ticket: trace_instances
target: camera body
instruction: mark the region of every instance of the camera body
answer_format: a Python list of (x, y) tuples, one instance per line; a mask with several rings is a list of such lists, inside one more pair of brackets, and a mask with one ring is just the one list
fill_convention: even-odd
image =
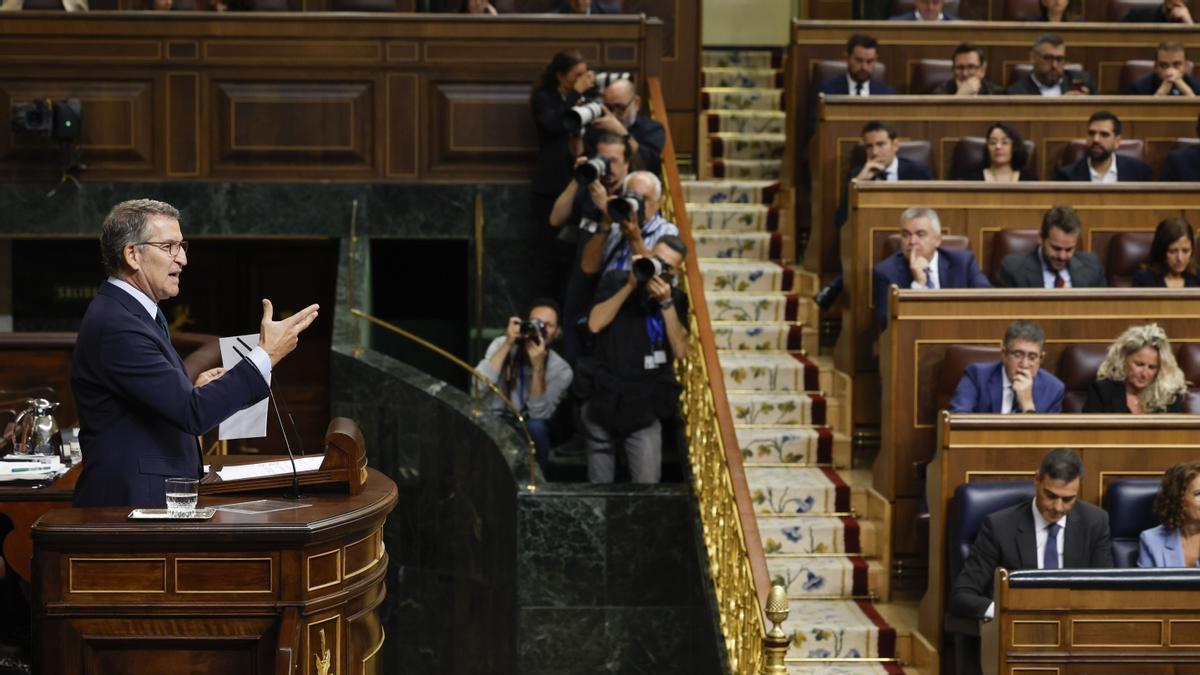
[(575, 177), (578, 182), (585, 185), (605, 177), (610, 172), (611, 168), (609, 160), (600, 156), (596, 156), (577, 166), (575, 170)]
[(639, 284), (643, 287), (651, 278), (658, 277), (670, 284), (673, 282), (673, 275), (668, 269), (665, 263), (657, 256), (645, 257), (634, 260), (632, 264), (632, 271)]
[(626, 189), (619, 196), (615, 197), (608, 202), (607, 211), (610, 219), (615, 223), (620, 223), (632, 219), (639, 227), (645, 219), (645, 198), (633, 190)]
[(70, 143), (78, 140), (82, 131), (82, 107), (79, 99), (71, 99), (56, 101), (46, 99), (13, 104), (11, 111), (11, 130), (18, 135), (33, 135), (49, 137), (63, 143)]
[(535, 344), (541, 344), (546, 334), (546, 324), (540, 319), (532, 318), (521, 321), (520, 332), (517, 341), (529, 341)]

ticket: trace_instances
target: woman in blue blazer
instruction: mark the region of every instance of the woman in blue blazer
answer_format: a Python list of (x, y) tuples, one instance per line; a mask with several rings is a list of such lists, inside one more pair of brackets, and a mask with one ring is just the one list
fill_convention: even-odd
[(1138, 567), (1196, 567), (1200, 556), (1200, 462), (1193, 461), (1175, 465), (1166, 472), (1153, 505), (1154, 510), (1162, 525), (1143, 531), (1140, 536)]

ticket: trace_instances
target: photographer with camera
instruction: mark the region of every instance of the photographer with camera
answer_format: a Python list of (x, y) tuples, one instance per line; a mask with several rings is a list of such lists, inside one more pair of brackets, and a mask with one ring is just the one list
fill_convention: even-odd
[[(573, 377), (571, 369), (564, 359), (550, 349), (550, 345), (559, 335), (559, 307), (553, 299), (542, 298), (534, 301), (524, 321), (515, 316), (510, 317), (505, 334), (492, 341), (476, 369), (495, 383), (521, 413), (535, 444), (538, 464), (544, 467), (550, 451), (549, 421), (566, 394)], [(491, 411), (510, 416), (511, 412), (498, 397), (493, 394), (488, 397), (487, 406)]]
[(627, 137), (633, 153), (639, 158), (644, 169), (658, 175), (661, 170), (661, 155), (665, 140), (665, 131), (660, 123), (640, 113), (640, 97), (633, 82), (626, 77), (620, 77), (609, 82), (603, 93), (602, 115), (592, 120), (584, 134), (584, 149), (590, 152), (595, 146), (596, 139), (604, 132)]
[(659, 212), (663, 186), (657, 176), (647, 171), (635, 171), (627, 178), (623, 191), (609, 198), (603, 218), (596, 230), (584, 245), (579, 268), (586, 276), (617, 270), (628, 270), (634, 255), (646, 257), (661, 237), (680, 234), (677, 226), (664, 219)]
[(662, 431), (660, 420), (676, 415), (680, 388), (675, 379), (671, 361), (685, 356), (687, 347), (688, 296), (674, 286), (688, 248), (677, 235), (665, 235), (652, 247), (650, 257), (635, 257), (628, 271), (614, 269), (603, 276), (588, 318), (588, 328), (598, 336), (594, 354), (579, 361), (574, 392), (585, 401), (581, 416), (588, 462), (588, 477), (592, 483), (612, 483), (615, 475), (615, 454), (617, 445), (623, 446), (634, 483), (658, 483), (661, 477)]

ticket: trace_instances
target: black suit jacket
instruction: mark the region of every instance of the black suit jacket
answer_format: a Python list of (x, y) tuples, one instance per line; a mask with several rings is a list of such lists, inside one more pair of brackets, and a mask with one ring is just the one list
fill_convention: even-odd
[[(1149, 165), (1139, 160), (1116, 154), (1118, 182), (1128, 182), (1149, 181), (1153, 180), (1153, 171)], [(1089, 182), (1091, 177), (1088, 165), (1088, 158), (1085, 157), (1069, 165), (1056, 167), (1054, 180), (1061, 181)]]
[(569, 109), (578, 104), (581, 97), (578, 92), (572, 91), (564, 98), (557, 89), (542, 88), (535, 91), (531, 99), (532, 113), (536, 129), (539, 149), (532, 180), (532, 191), (536, 194), (554, 198), (560, 194), (572, 177), (573, 159), (568, 151), (569, 135), (563, 123), (564, 116)]
[[(983, 168), (978, 167), (966, 171), (957, 177), (957, 180), (972, 181), (979, 181), (981, 182), (985, 180)], [(1032, 167), (1027, 167), (1019, 170), (1019, 181), (1038, 181), (1036, 172)]]
[[(845, 74), (840, 74), (821, 83), (818, 88), (818, 92), (830, 95), (850, 95), (849, 85)], [(880, 95), (893, 95), (897, 93), (895, 89), (886, 83), (873, 78), (869, 80), (869, 95), (873, 96)]]
[[(889, 17), (889, 20), (896, 21), (918, 21), (917, 12), (914, 10), (903, 14)], [(943, 12), (940, 21), (956, 21), (960, 19), (956, 16)]]
[[(929, 170), (925, 165), (900, 157), (898, 157), (897, 180), (932, 180), (932, 176)], [(842, 197), (835, 215), (835, 224), (839, 229), (844, 223), (848, 216), (848, 202), (850, 181), (862, 171), (864, 165), (858, 165), (851, 168), (844, 186)]]
[[(955, 95), (957, 92), (957, 82), (953, 77), (945, 82), (939, 85), (930, 93), (938, 95)], [(986, 80), (982, 80), (978, 95), (989, 95), (1004, 94), (1004, 91), (996, 85)]]
[(201, 477), (201, 456), (196, 438), (239, 410), (267, 397), (268, 387), (251, 362), (243, 361), (201, 389), (194, 387), (177, 352), (143, 306), (126, 291), (106, 281), (99, 287), (82, 320), (73, 356), (71, 381), (81, 427), (80, 440), (84, 465), (74, 492), (74, 506), (165, 506), (165, 477)]
[[(1132, 277), (1132, 287), (1155, 288), (1166, 288), (1165, 275), (1150, 268), (1142, 268), (1135, 271)], [(1183, 275), (1185, 288), (1200, 287), (1200, 278), (1196, 274), (1185, 272)]]
[[(982, 618), (992, 601), (994, 571), (998, 566), (1010, 570), (1035, 569), (1039, 568), (1031, 501), (1022, 502), (991, 514), (985, 519), (962, 570), (952, 585), (949, 601), (950, 612), (954, 615), (971, 618)], [(1096, 506), (1080, 501), (1068, 512), (1062, 555), (1065, 569), (1113, 568), (1108, 513)]]
[[(996, 286), (1008, 288), (1044, 288), (1042, 251), (1040, 246), (1026, 252), (1017, 252), (1005, 256), (996, 275)], [(1107, 286), (1107, 281), (1099, 259), (1093, 253), (1077, 252), (1070, 259), (1067, 269), (1070, 275), (1072, 287), (1082, 288)]]
[(1200, 181), (1200, 145), (1191, 145), (1171, 151), (1164, 162), (1161, 176), (1161, 180), (1178, 182), (1191, 181)]
[[(1096, 379), (1088, 390), (1088, 396), (1082, 411), (1086, 413), (1103, 413), (1130, 414), (1126, 399), (1126, 390), (1125, 383), (1121, 381), (1102, 379)], [(1165, 412), (1172, 413), (1184, 413), (1184, 396), (1176, 396), (1174, 401), (1168, 406)]]
[[(1161, 86), (1162, 82), (1156, 73), (1151, 73), (1147, 75), (1130, 82), (1123, 94), (1130, 95), (1154, 95), (1157, 90)], [(1200, 84), (1192, 76), (1184, 74), (1184, 82), (1195, 92), (1200, 92)], [(1173, 89), (1172, 95), (1179, 95), (1178, 89)]]
[(1156, 5), (1147, 7), (1137, 7), (1132, 9), (1123, 17), (1122, 22), (1137, 23), (1168, 23), (1172, 21), (1163, 13), (1162, 5)]
[[(1040, 89), (1034, 81), (1032, 73), (1029, 73), (1012, 84), (1007, 88), (1006, 93), (1010, 95), (1040, 95)], [(1065, 70), (1063, 77), (1063, 88), (1069, 91), (1071, 81), (1080, 80), (1091, 95), (1097, 93), (1097, 88), (1089, 73), (1083, 70)]]

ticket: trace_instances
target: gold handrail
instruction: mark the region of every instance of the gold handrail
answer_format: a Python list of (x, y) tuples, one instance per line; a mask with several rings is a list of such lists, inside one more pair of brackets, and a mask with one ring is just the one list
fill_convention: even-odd
[(753, 508), (741, 461), (740, 452), (717, 355), (693, 238), (683, 198), (682, 185), (659, 78), (647, 77), (651, 112), (664, 127), (665, 137), (663, 152), (664, 196), (663, 215), (676, 224), (688, 248), (684, 281), (691, 298), (687, 358), (677, 365), (684, 385), (683, 410), (691, 470), (717, 602), (719, 620), (731, 672), (742, 674), (759, 673), (764, 666), (765, 632), (764, 609), (771, 586)]
[[(536, 492), (536, 446), (534, 440), (527, 427), (523, 416), (508, 397), (500, 390), (492, 380), (467, 363), (440, 347), (391, 323), (352, 307), (349, 311), (352, 316), (372, 323), (419, 345), (450, 361), (468, 372), (476, 379), (487, 386), (505, 405), (517, 421), (526, 440), (528, 448), (529, 475), (526, 489), (530, 492)], [(472, 385), (471, 392), (473, 404), (473, 414), (478, 418), (481, 414), (478, 387)]]

